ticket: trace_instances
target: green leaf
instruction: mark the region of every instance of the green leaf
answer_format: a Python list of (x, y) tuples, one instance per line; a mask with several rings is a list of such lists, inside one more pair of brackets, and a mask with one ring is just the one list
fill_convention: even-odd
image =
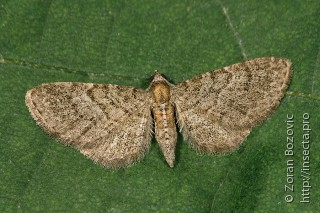
[[(1, 0), (0, 5), (0, 196), (0, 212), (7, 212), (254, 212), (319, 212), (320, 159), (319, 155), (320, 91), (320, 55), (319, 51), (320, 35), (320, 4), (316, 1), (231, 1), (227, 0), (217, 1), (110, 1), (81, 1)], [(73, 149), (62, 145), (42, 131), (31, 118), (24, 101), (26, 91), (42, 83), (60, 81), (70, 81), (121, 84), (143, 88), (148, 86), (147, 78), (153, 74), (153, 70), (158, 69), (175, 82), (180, 82), (196, 75), (251, 58), (265, 56), (276, 56), (291, 59), (294, 71), (291, 85), (280, 106), (272, 116), (253, 130), (239, 150), (229, 155), (218, 156), (200, 155), (193, 151), (179, 135), (177, 152), (178, 158), (174, 169), (168, 167), (154, 139), (150, 151), (140, 163), (125, 169), (109, 170), (95, 164)], [(304, 188), (309, 190), (310, 203), (301, 203), (303, 184), (302, 170), (305, 156), (310, 156), (311, 188)], [(294, 156), (286, 156), (287, 137), (287, 115), (294, 115)], [(303, 114), (308, 112), (311, 129), (309, 154), (303, 155)], [(287, 183), (287, 162), (290, 158), (294, 160), (293, 192), (284, 190)], [(285, 195), (292, 195), (294, 199), (292, 203), (285, 202)]]

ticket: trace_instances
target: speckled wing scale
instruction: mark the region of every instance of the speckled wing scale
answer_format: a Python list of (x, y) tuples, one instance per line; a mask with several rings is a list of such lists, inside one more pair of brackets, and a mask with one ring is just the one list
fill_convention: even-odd
[(230, 152), (239, 146), (245, 139), (253, 127), (268, 117), (271, 112), (277, 107), (286, 90), (291, 74), (291, 64), (287, 59), (273, 58), (259, 58), (232, 65), (212, 72), (208, 72), (181, 83), (175, 86), (171, 84), (158, 72), (152, 77), (150, 86), (146, 91), (126, 86), (65, 82), (44, 84), (30, 90), (26, 95), (26, 103), (34, 119), (50, 134), (57, 137), (63, 143), (74, 147), (89, 158), (109, 168), (121, 168), (132, 164), (141, 159), (150, 147), (152, 128), (152, 113), (154, 119), (155, 135), (166, 160), (170, 167), (174, 167), (175, 149), (177, 140), (176, 121), (184, 136), (197, 151), (207, 153), (217, 153)]
[(196, 150), (206, 153), (215, 153), (230, 152), (239, 146), (245, 139), (250, 132), (250, 129), (267, 118), (272, 111), (277, 107), (287, 88), (291, 74), (291, 63), (287, 59), (271, 58), (257, 58), (229, 66), (212, 72), (208, 72), (181, 83), (173, 88), (173, 98), (176, 108), (178, 122), (184, 136)]
[(29, 91), (26, 96), (26, 102), (33, 117), (37, 122), (41, 126), (50, 134), (59, 138), (61, 142), (74, 147), (89, 158), (107, 167), (114, 168), (124, 167), (137, 161), (143, 157), (150, 145), (152, 121), (150, 110), (147, 100), (148, 94), (146, 91), (130, 87), (84, 83), (59, 82), (55, 83), (44, 84)]

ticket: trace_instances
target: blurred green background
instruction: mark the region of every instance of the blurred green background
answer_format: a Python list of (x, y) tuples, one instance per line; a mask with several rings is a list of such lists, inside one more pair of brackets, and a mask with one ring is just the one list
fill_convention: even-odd
[[(319, 196), (320, 174), (319, 130), (320, 116), (319, 110), (320, 100), (320, 5), (318, 0), (310, 1), (287, 0), (281, 1), (229, 1), (194, 1), (190, 0), (132, 1), (91, 0), (87, 1), (0, 0), (0, 195), (0, 212), (320, 212)], [(106, 169), (87, 159), (74, 149), (63, 146), (42, 131), (32, 119), (24, 103), (26, 91), (44, 82), (70, 81), (118, 84), (146, 88), (148, 84), (148, 79), (156, 68), (177, 83), (202, 73), (248, 59), (266, 56), (276, 56), (291, 59), (294, 70), (292, 82), (280, 106), (268, 120), (254, 129), (240, 149), (230, 155), (222, 156), (199, 155), (179, 136), (177, 152), (178, 159), (173, 169), (168, 167), (154, 138), (150, 151), (140, 163), (125, 169), (115, 170)], [(309, 113), (311, 126), (310, 171), (311, 175), (310, 204), (301, 203), (302, 178), (300, 171), (302, 167), (302, 113)], [(294, 114), (294, 157), (284, 156), (287, 142), (287, 114)], [(288, 159), (294, 159), (294, 192), (285, 192)], [(289, 194), (295, 199), (292, 203), (286, 203), (284, 197)]]

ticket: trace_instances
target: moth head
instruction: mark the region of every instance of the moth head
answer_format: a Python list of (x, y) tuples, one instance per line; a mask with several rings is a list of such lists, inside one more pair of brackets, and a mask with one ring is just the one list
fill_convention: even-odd
[(154, 76), (153, 74), (150, 78), (150, 83), (164, 81), (168, 82), (167, 77), (163, 74), (159, 73), (158, 70), (155, 70)]

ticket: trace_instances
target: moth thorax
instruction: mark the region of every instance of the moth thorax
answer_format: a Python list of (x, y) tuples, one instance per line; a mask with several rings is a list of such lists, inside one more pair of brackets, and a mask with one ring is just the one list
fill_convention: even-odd
[(152, 85), (151, 90), (152, 95), (155, 102), (158, 103), (164, 103), (169, 102), (170, 98), (170, 86), (164, 81), (160, 82), (157, 82)]

